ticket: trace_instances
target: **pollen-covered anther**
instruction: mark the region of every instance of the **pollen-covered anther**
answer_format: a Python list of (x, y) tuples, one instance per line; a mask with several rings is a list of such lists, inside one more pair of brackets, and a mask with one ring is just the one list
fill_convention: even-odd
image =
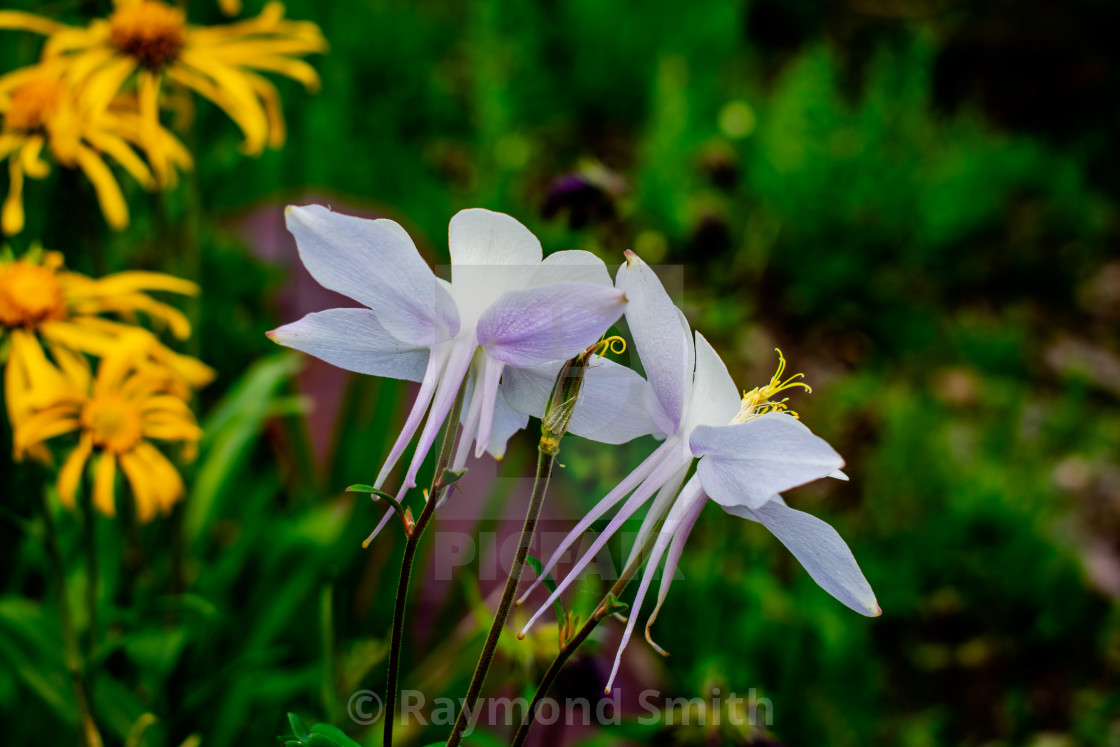
[(9, 129), (30, 132), (41, 130), (57, 107), (63, 94), (62, 84), (50, 78), (35, 78), (21, 85), (13, 92), (8, 110), (4, 116), (4, 125)]
[(142, 440), (143, 432), (141, 413), (135, 405), (117, 394), (111, 393), (104, 393), (96, 396), (83, 406), (80, 419), (83, 430), (88, 433), (94, 445), (103, 448), (116, 454), (128, 453)]
[(0, 266), (0, 325), (7, 327), (32, 327), (44, 321), (61, 320), (67, 317), (65, 299), (55, 272), (50, 268), (22, 260)]
[(802, 388), (807, 392), (813, 391), (808, 384), (800, 380), (805, 374), (798, 373), (782, 380), (786, 365), (786, 360), (779, 349), (775, 349), (779, 357), (779, 362), (776, 371), (767, 385), (745, 392), (742, 397), (740, 410), (731, 421), (731, 425), (744, 423), (767, 413), (784, 412), (796, 418), (798, 413), (790, 410), (786, 404), (788, 397), (778, 400), (773, 398), (781, 392), (793, 388)]
[(156, 71), (176, 59), (186, 42), (187, 30), (183, 12), (156, 0), (145, 0), (139, 3), (125, 6), (115, 11), (109, 20), (109, 32), (112, 43), (120, 50), (133, 57), (143, 66)]

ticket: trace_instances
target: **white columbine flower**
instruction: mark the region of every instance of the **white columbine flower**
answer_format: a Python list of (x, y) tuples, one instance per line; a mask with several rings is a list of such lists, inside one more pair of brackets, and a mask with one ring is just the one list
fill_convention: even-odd
[[(271, 339), (345, 369), (361, 373), (420, 382), (419, 393), (404, 426), (374, 484), (379, 489), (428, 414), (397, 500), (415, 483), (416, 474), (449, 413), (461, 384), (469, 377), (463, 418), (464, 429), (452, 466), (462, 467), (474, 442), (476, 457), (488, 450), (500, 458), (509, 437), (526, 425), (529, 417), (509, 407), (500, 389), (503, 373), (572, 357), (595, 342), (622, 314), (627, 298), (613, 286), (604, 262), (587, 251), (562, 251), (542, 260), (542, 246), (533, 234), (510, 216), (481, 209), (462, 210), (452, 218), (449, 228), (451, 282), (435, 276), (404, 229), (390, 219), (368, 220), (336, 213), (319, 205), (287, 208), (287, 225), (296, 240), (302, 262), (319, 284), (362, 303), (366, 308), (339, 308), (315, 313), (268, 333)], [(392, 512), (387, 512), (370, 539), (384, 526)]]
[[(709, 497), (731, 514), (762, 523), (796, 556), (814, 580), (842, 603), (862, 614), (875, 617), (881, 613), (872, 590), (844, 541), (826, 522), (788, 507), (777, 493), (829, 475), (844, 480), (842, 458), (822, 439), (816, 436), (773, 396), (790, 387), (803, 386), (796, 376), (782, 380), (784, 358), (770, 383), (740, 396), (721, 358), (699, 332), (692, 338), (688, 324), (648, 265), (629, 252), (615, 282), (627, 295), (626, 319), (649, 381), (644, 406), (657, 429), (666, 435), (662, 444), (583, 518), (559, 546), (521, 602), (595, 521), (628, 495), (623, 506), (526, 625), (523, 634), (586, 567), (622, 525), (653, 497), (628, 562), (635, 558), (659, 519), (664, 518), (643, 573), (607, 686), (609, 692), (644, 599), (662, 557), (666, 558), (655, 609), (646, 625), (646, 637), (665, 598), (687, 537)], [(682, 488), (685, 477), (697, 458), (696, 472)]]

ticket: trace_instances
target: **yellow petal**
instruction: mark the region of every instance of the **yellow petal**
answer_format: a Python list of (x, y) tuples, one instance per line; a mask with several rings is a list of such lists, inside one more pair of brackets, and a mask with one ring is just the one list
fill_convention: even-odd
[(67, 405), (42, 410), (23, 419), (15, 430), (13, 438), (16, 461), (20, 460), (31, 447), (62, 434), (71, 432), (80, 428), (74, 407)]
[(137, 68), (137, 63), (132, 57), (124, 56), (119, 56), (103, 66), (95, 70), (89, 75), (82, 93), (82, 102), (95, 112), (100, 112), (105, 110), (120, 91), (126, 81)]
[(83, 436), (76, 448), (68, 456), (59, 473), (57, 487), (63, 504), (68, 508), (73, 509), (75, 504), (75, 495), (83, 473), (85, 465), (92, 451), (92, 442), (88, 436)]
[(151, 189), (156, 185), (151, 172), (143, 161), (129, 145), (122, 138), (111, 132), (88, 132), (86, 138), (90, 145), (110, 156), (118, 163), (145, 189)]
[(88, 323), (94, 317), (78, 317), (68, 321), (55, 321), (42, 323), (39, 329), (44, 338), (55, 341), (72, 349), (100, 357), (110, 352), (113, 348), (115, 336)]
[(116, 515), (115, 502), (115, 491), (116, 459), (112, 452), (102, 451), (96, 467), (93, 488), (93, 504), (95, 508), (107, 517), (112, 517)]
[(94, 186), (102, 211), (108, 224), (119, 231), (128, 225), (128, 208), (123, 195), (115, 178), (100, 156), (94, 151), (80, 145), (77, 155), (78, 164)]
[(128, 480), (133, 497), (137, 520), (142, 523), (146, 523), (152, 520), (157, 512), (159, 503), (155, 491), (155, 479), (145, 461), (140, 458), (135, 450), (121, 455), (120, 459), (122, 468)]
[(0, 11), (0, 29), (24, 30), (49, 36), (68, 28), (64, 25), (53, 21), (47, 18), (30, 13), (18, 11)]
[(134, 451), (146, 464), (155, 481), (153, 487), (161, 511), (167, 513), (184, 495), (184, 486), (182, 480), (177, 470), (160, 451), (148, 442), (141, 442)]
[(20, 160), (12, 157), (9, 162), (10, 183), (9, 192), (0, 212), (0, 230), (7, 235), (13, 235), (19, 233), (24, 228), (25, 216), (22, 201), (23, 179), (23, 171), (20, 164)]
[(29, 137), (19, 154), (22, 167), (27, 177), (38, 179), (46, 178), (50, 171), (50, 165), (40, 157), (45, 139), (40, 135)]
[(116, 295), (141, 291), (162, 291), (184, 295), (197, 296), (201, 290), (197, 284), (188, 280), (167, 274), (141, 271), (125, 271), (108, 275), (96, 282), (95, 292), (99, 295)]
[(261, 103), (242, 73), (235, 68), (218, 63), (212, 59), (198, 54), (184, 52), (181, 56), (182, 65), (176, 65), (170, 69), (170, 74), (177, 80), (219, 106), (239, 126), (245, 139), (241, 149), (248, 155), (258, 155), (266, 145), (268, 127), (267, 116)]
[(241, 0), (219, 0), (219, 6), (224, 14), (228, 16), (232, 16), (241, 12)]

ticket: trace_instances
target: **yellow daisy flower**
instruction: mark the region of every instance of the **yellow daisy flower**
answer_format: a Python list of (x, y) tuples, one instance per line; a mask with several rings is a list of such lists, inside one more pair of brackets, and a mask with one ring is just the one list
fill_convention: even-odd
[(130, 338), (112, 355), (101, 361), (95, 379), (91, 374), (86, 357), (67, 350), (57, 354), (58, 369), (51, 365), (38, 349), (25, 359), (36, 375), (36, 387), (30, 415), (15, 426), (14, 437), (17, 460), (53, 438), (77, 432), (79, 440), (60, 468), (56, 487), (65, 506), (73, 509), (75, 496), (88, 462), (94, 460), (92, 503), (104, 516), (116, 515), (116, 475), (121, 470), (130, 486), (138, 520), (144, 523), (169, 510), (184, 496), (184, 484), (177, 470), (152, 441), (177, 442), (192, 447), (203, 435), (187, 403), (168, 388), (175, 379), (170, 372), (153, 365), (135, 362), (144, 360), (142, 348), (149, 342), (142, 338)]
[(266, 146), (279, 147), (286, 137), (277, 88), (258, 72), (276, 73), (300, 82), (313, 91), (319, 87), (319, 77), (313, 68), (299, 57), (326, 51), (327, 43), (315, 23), (285, 20), (283, 3), (270, 2), (256, 18), (215, 27), (188, 26), (183, 11), (158, 0), (115, 0), (115, 11), (106, 19), (95, 20), (86, 27), (69, 27), (29, 13), (0, 12), (0, 28), (20, 28), (50, 35), (43, 52), (44, 60), (66, 61), (70, 83), (84, 86), (91, 105), (106, 107), (134, 76), (141, 117), (151, 129), (157, 126), (161, 88), (166, 82), (191, 89), (221, 108), (239, 127), (244, 135), (243, 151), (254, 156)]
[(170, 182), (173, 174), (169, 167), (190, 168), (191, 160), (186, 150), (172, 134), (160, 126), (152, 134), (146, 131), (137, 113), (115, 109), (97, 110), (84, 103), (63, 80), (59, 66), (40, 65), (15, 71), (0, 77), (0, 112), (3, 122), (0, 132), (0, 161), (8, 159), (10, 187), (0, 215), (0, 229), (9, 236), (20, 232), (24, 224), (22, 193), (25, 178), (45, 178), (51, 169), (43, 156), (46, 150), (60, 166), (81, 169), (94, 186), (101, 209), (109, 225), (118, 230), (126, 226), (129, 218), (127, 205), (116, 178), (105, 161), (111, 158), (147, 190), (157, 185), (149, 168), (135, 149), (154, 141), (157, 151), (170, 165), (161, 175), (160, 183)]
[[(34, 251), (19, 259), (0, 258), (0, 342), (8, 346), (5, 376), (5, 392), (9, 416), (15, 426), (26, 414), (32, 394), (38, 385), (33, 359), (43, 356), (44, 344), (58, 361), (60, 351), (74, 351), (106, 358), (126, 339), (146, 339), (146, 358), (174, 372), (187, 386), (202, 386), (214, 378), (213, 370), (194, 358), (179, 354), (159, 343), (154, 334), (133, 325), (139, 312), (168, 328), (176, 338), (184, 339), (190, 335), (190, 323), (180, 311), (151, 297), (147, 292), (158, 291), (197, 296), (198, 286), (188, 281), (159, 273), (127, 271), (95, 279), (63, 269), (61, 253)], [(104, 318), (102, 314), (114, 314), (125, 321)]]

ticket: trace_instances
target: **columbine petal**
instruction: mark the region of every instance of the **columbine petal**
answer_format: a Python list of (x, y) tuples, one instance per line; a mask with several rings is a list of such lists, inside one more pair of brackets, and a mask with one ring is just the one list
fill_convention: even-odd
[(582, 250), (567, 250), (553, 253), (546, 258), (530, 278), (529, 285), (533, 286), (564, 282), (585, 282), (608, 286), (613, 285), (605, 263), (593, 253)]
[[(622, 655), (636, 626), (641, 607), (660, 562), (676, 532), (682, 525), (687, 524), (689, 532), (695, 520), (693, 514), (698, 503), (702, 507), (704, 500), (704, 496), (694, 477), (685, 488), (680, 497), (673, 505), (660, 529), (649, 556), (646, 560), (645, 568), (637, 592), (629, 610), (627, 623), (613, 663), (612, 670), (604, 690), (609, 694), (620, 665)], [(672, 571), (666, 568), (666, 573), (675, 572), (675, 562)]]
[(753, 510), (744, 506), (724, 506), (729, 513), (761, 523), (783, 543), (798, 560), (810, 575), (824, 590), (853, 610), (866, 616), (879, 616), (881, 611), (871, 587), (859, 567), (849, 547), (835, 530), (825, 522), (809, 514), (787, 507), (780, 496), (775, 496), (764, 505)]
[(707, 340), (697, 331), (695, 335), (696, 364), (692, 397), (689, 405), (688, 419), (691, 425), (722, 425), (730, 422), (739, 410), (740, 402), (739, 392), (723, 361)]
[[(630, 496), (601, 533), (553, 591), (547, 600), (533, 615), (526, 624), (520, 635), (524, 634), (564, 591), (595, 558), (603, 547), (622, 526), (633, 515), (683, 466), (681, 459), (673, 457), (671, 453), (660, 461), (641, 484)], [(606, 497), (601, 503), (607, 503)]]
[(358, 301), (373, 310), (382, 326), (398, 339), (416, 346), (429, 346), (453, 338), (459, 331), (459, 313), (451, 296), (423, 260), (406, 232), (396, 223), (385, 219), (371, 220), (340, 214), (318, 205), (290, 206), (286, 211), (287, 227), (296, 240), (302, 262), (321, 285)]
[(787, 414), (771, 413), (740, 424), (725, 426), (698, 426), (690, 435), (690, 447), (694, 455), (702, 457), (697, 467), (705, 492), (714, 500), (724, 506), (744, 505), (754, 509), (760, 507), (776, 493), (826, 476), (843, 466), (843, 460), (827, 442), (816, 436), (798, 420)]
[[(605, 358), (594, 357), (585, 374), (579, 401), (575, 408), (569, 432), (601, 443), (620, 444), (641, 436), (653, 433), (656, 429), (645, 408), (648, 383), (633, 370)], [(511, 406), (524, 413), (541, 419), (562, 362), (553, 362), (540, 366), (522, 369), (508, 368), (503, 377), (503, 393)]]
[(449, 247), (454, 279), (454, 270), (459, 267), (472, 265), (489, 266), (509, 265), (535, 268), (542, 260), (543, 252), (540, 242), (523, 224), (508, 215), (479, 208), (461, 210), (451, 219), (449, 227)]
[(627, 261), (619, 270), (615, 285), (627, 294), (626, 320), (662, 415), (652, 413), (659, 428), (666, 432), (675, 432), (679, 430), (691, 387), (694, 367), (694, 352), (687, 322), (668, 296), (654, 271), (632, 252), (627, 252)]
[(400, 342), (381, 325), (371, 310), (344, 308), (311, 313), (299, 321), (282, 326), (268, 333), (269, 338), (280, 344), (309, 354), (340, 368), (369, 375), (414, 381), (422, 381), (429, 356), (428, 348), (420, 348)]
[(493, 425), (487, 450), (495, 459), (500, 459), (504, 456), (509, 439), (528, 424), (529, 416), (511, 407), (503, 393), (499, 391), (494, 412)]
[(677, 440), (667, 440), (629, 474), (593, 507), (566, 536), (544, 565), (537, 577), (517, 600), (517, 604), (522, 604), (565, 555), (568, 549), (583, 536), (590, 526), (629, 493), (644, 481), (681, 446)]
[(477, 326), (477, 341), (493, 358), (518, 367), (534, 366), (557, 360), (570, 358), (591, 345), (621, 316), (626, 304), (625, 295), (617, 289), (596, 284), (571, 282), (554, 284), (504, 293), (482, 315)]

